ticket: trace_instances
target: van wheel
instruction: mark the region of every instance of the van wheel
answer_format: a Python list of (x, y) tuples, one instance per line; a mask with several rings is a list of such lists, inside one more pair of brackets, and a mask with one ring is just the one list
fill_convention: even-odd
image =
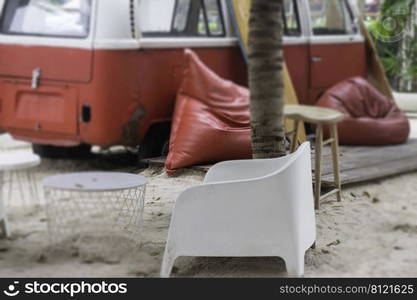
[(54, 159), (73, 159), (88, 158), (92, 156), (91, 149), (91, 145), (82, 144), (78, 146), (72, 147), (60, 147), (47, 145), (33, 144), (32, 145), (33, 152), (43, 158)]
[(149, 130), (144, 139), (139, 147), (138, 152), (138, 162), (140, 167), (146, 167), (146, 165), (143, 161), (143, 159), (163, 156), (167, 155), (167, 150), (168, 148), (171, 128), (171, 123), (162, 123), (155, 125)]
[(169, 151), (169, 137), (165, 142), (162, 148), (162, 156), (166, 157), (168, 155)]

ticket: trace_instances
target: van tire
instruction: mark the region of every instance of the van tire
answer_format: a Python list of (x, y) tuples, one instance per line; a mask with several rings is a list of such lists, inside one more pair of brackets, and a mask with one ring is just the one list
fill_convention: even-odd
[(32, 144), (33, 152), (43, 158), (52, 159), (72, 159), (89, 158), (92, 156), (91, 149), (91, 145), (82, 144), (78, 146), (72, 147), (61, 147), (46, 145), (36, 144)]
[(146, 135), (138, 149), (138, 165), (141, 167), (147, 167), (143, 160), (147, 158), (159, 157), (167, 155), (167, 146), (169, 142), (171, 127), (171, 123), (166, 122), (162, 123), (159, 123), (152, 126)]

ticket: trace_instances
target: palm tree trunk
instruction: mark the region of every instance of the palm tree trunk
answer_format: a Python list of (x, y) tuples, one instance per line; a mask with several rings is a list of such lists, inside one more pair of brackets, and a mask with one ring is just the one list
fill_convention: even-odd
[(252, 0), (251, 13), (249, 24), (249, 85), (251, 93), (252, 142), (253, 158), (269, 158), (282, 156), (286, 154), (285, 147), (285, 138), (283, 114), (283, 80), (282, 76), (283, 62), (282, 42), (283, 30), (282, 18), (283, 0)]
[(416, 71), (412, 71), (417, 63), (417, 51), (415, 48), (417, 44), (417, 32), (415, 23), (415, 19), (417, 15), (417, 0), (416, 0), (408, 7), (410, 14), (408, 18), (403, 39), (401, 41), (399, 52), (399, 58), (401, 62), (401, 68), (399, 80), (399, 91), (404, 92), (417, 92), (417, 84)]

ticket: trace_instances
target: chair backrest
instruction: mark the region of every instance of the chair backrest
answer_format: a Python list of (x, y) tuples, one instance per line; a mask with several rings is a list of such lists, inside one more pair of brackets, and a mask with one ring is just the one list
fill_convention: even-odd
[(272, 159), (271, 158), (270, 162), (274, 169), (270, 175), (274, 175), (279, 173), (293, 163), (298, 159), (303, 156), (307, 156), (310, 157), (310, 144), (309, 142), (305, 142), (300, 145), (296, 151), (284, 157)]
[(268, 184), (274, 187), (274, 194), (281, 210), (280, 217), (284, 219), (287, 226), (287, 231), (295, 236), (299, 244), (306, 248), (310, 247), (313, 241), (312, 237), (315, 237), (315, 219), (312, 174), (311, 161), (311, 154), (309, 142), (304, 142), (293, 154), (289, 155), (284, 165), (267, 179), (266, 187)]
[(206, 175), (205, 182), (235, 181), (250, 180), (260, 180), (274, 176), (279, 173), (282, 169), (307, 152), (309, 160), (310, 158), (310, 150), (309, 143), (307, 142), (301, 145), (296, 152), (286, 156), (277, 158), (267, 159), (259, 159), (239, 161), (240, 160), (230, 161), (225, 161), (217, 164), (210, 169)]

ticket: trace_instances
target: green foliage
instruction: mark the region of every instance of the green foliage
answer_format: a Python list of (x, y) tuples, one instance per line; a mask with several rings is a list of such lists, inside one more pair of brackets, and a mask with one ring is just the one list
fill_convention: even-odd
[(381, 6), (381, 14), (384, 15), (389, 15), (396, 11), (401, 10), (399, 9), (409, 8), (413, 5), (414, 1), (415, 0), (385, 0)]
[[(388, 77), (393, 87), (397, 89), (401, 79), (413, 79), (417, 80), (417, 35), (411, 36), (404, 35), (404, 30), (410, 30), (410, 24), (413, 20), (410, 18), (416, 17), (411, 15), (412, 9), (415, 4), (415, 0), (385, 0), (381, 6), (380, 17), (376, 20), (367, 24), (368, 28), (373, 34), (375, 43)], [(407, 60), (413, 63), (403, 63)], [(397, 26), (390, 26), (394, 24)], [(397, 39), (392, 37), (399, 37)], [(413, 26), (416, 27), (415, 23)]]

